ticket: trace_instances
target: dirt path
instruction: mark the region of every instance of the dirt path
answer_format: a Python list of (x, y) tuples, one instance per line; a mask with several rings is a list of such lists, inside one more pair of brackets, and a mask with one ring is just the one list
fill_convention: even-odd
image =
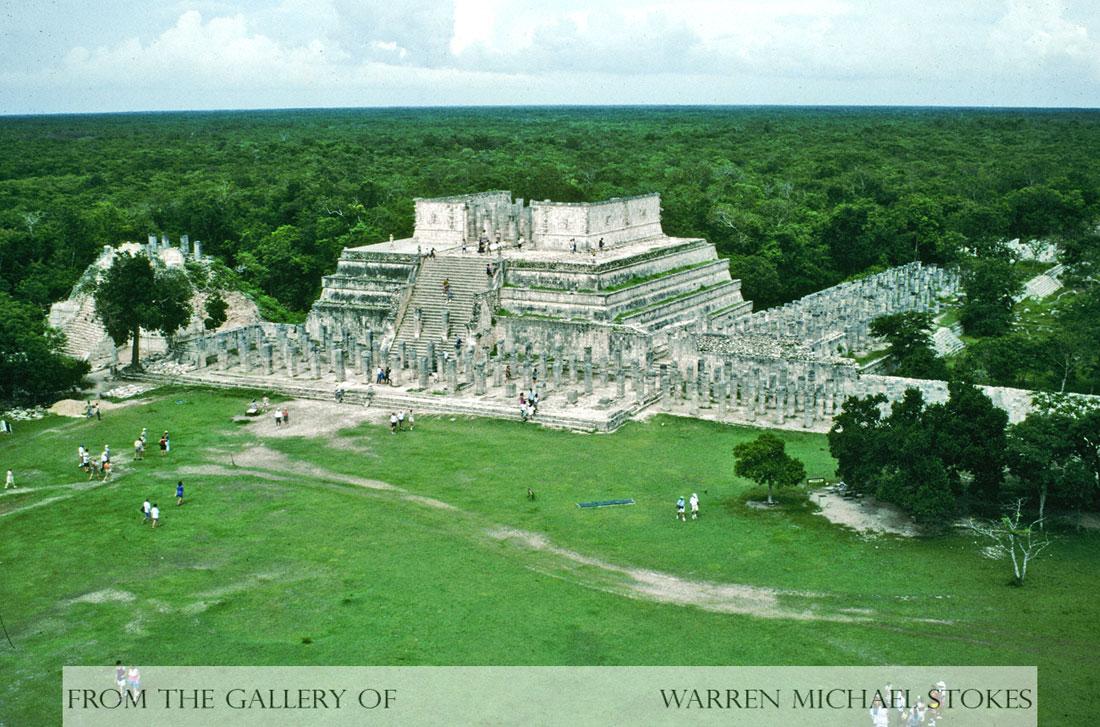
[(899, 509), (887, 503), (879, 503), (870, 498), (859, 500), (849, 500), (831, 492), (820, 490), (811, 494), (812, 501), (821, 508), (817, 514), (823, 516), (833, 523), (846, 526), (865, 533), (891, 534), (906, 537), (913, 537), (919, 535), (919, 530), (912, 520)]

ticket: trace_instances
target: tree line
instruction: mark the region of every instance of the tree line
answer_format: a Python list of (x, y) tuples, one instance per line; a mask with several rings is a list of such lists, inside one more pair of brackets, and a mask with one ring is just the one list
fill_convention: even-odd
[(670, 234), (712, 240), (758, 308), (779, 304), (868, 271), (917, 259), (938, 263), (958, 263), (969, 250), (1011, 237), (1057, 238), (1076, 245), (1097, 217), (1100, 171), (1090, 161), (1100, 153), (1100, 117), (1089, 111), (796, 108), (655, 108), (542, 108), (230, 112), (24, 117), (0, 119), (0, 293), (41, 311), (68, 292), (104, 244), (143, 239), (150, 232), (200, 239), (258, 298), (265, 315), (277, 320), (300, 320), (343, 248), (412, 234), (412, 198), (505, 188), (526, 199), (585, 201), (657, 191), (662, 195), (664, 229)]

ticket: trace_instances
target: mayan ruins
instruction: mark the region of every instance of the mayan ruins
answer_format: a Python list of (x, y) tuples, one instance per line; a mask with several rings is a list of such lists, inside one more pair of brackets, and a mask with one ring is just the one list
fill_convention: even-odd
[[(670, 237), (662, 230), (660, 196), (653, 194), (588, 203), (514, 200), (507, 190), (415, 201), (413, 236), (345, 249), (304, 324), (265, 323), (243, 297), (230, 320), (216, 331), (204, 331), (199, 322), (153, 348), (145, 373), (125, 375), (157, 381), (262, 389), (307, 398), (331, 398), (338, 388), (344, 402), (514, 419), (524, 416), (517, 399), (522, 392), (539, 392), (538, 423), (554, 427), (608, 433), (647, 410), (768, 427), (825, 431), (847, 396), (883, 393), (893, 401), (915, 386), (932, 402), (946, 400), (947, 383), (880, 375), (859, 362), (882, 345), (869, 332), (870, 321), (881, 315), (906, 311), (938, 312), (960, 292), (956, 272), (915, 262), (834, 286), (773, 309), (755, 312), (713, 244), (703, 239)], [(117, 353), (95, 322), (90, 301), (75, 291), (73, 297), (54, 306), (50, 320), (69, 334), (73, 351), (104, 364), (117, 364)], [(185, 236), (177, 247), (150, 234), (147, 252), (169, 266), (202, 257), (198, 242), (191, 249)], [(1029, 412), (1031, 391), (984, 386), (985, 392), (1017, 422)], [(940, 328), (933, 338), (941, 353), (951, 351), (958, 339), (950, 329)], [(108, 266), (113, 252), (108, 247), (93, 269)]]

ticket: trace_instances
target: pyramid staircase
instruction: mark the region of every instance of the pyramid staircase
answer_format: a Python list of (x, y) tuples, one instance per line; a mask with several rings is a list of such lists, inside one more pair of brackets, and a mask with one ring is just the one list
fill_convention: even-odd
[[(417, 358), (427, 354), (428, 342), (435, 342), (437, 350), (448, 344), (453, 347), (456, 336), (467, 337), (467, 324), (472, 322), (475, 295), (489, 289), (490, 281), (484, 270), (489, 258), (470, 255), (438, 255), (433, 258), (423, 258), (410, 300), (399, 323), (393, 343), (395, 350), (404, 342), (406, 346), (406, 355)], [(448, 280), (452, 296), (449, 302), (443, 291), (443, 282)], [(418, 339), (416, 312), (421, 311), (421, 331)], [(446, 328), (444, 324), (444, 310), (449, 314)]]

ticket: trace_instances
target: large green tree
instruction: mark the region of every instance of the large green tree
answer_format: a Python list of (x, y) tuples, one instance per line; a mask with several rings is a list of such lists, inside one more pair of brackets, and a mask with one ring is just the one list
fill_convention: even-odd
[(786, 454), (784, 441), (772, 433), (763, 433), (753, 440), (737, 444), (732, 451), (735, 457), (735, 474), (767, 487), (768, 491), (767, 500), (768, 504), (773, 504), (773, 488), (781, 488), (797, 486), (805, 477), (805, 469), (802, 462)]
[(963, 267), (962, 286), (966, 296), (960, 312), (960, 321), (966, 333), (977, 336), (999, 336), (1008, 333), (1012, 326), (1015, 297), (1023, 288), (1018, 273), (1010, 258), (1003, 252), (991, 253), (971, 258)]
[(97, 314), (114, 343), (119, 347), (132, 340), (131, 368), (140, 369), (140, 329), (155, 330), (169, 336), (186, 324), (191, 314), (191, 286), (183, 270), (156, 267), (144, 253), (134, 254), (120, 253), (115, 256), (110, 267), (95, 281), (93, 294)]
[(937, 356), (932, 344), (931, 331), (933, 322), (931, 314), (920, 312), (905, 312), (878, 317), (873, 320), (870, 327), (871, 333), (888, 341), (893, 373), (899, 376), (930, 379), (943, 379), (947, 377), (947, 368), (942, 359)]
[(79, 389), (89, 368), (86, 362), (76, 360), (63, 353), (63, 336), (55, 330), (47, 327), (40, 308), (14, 300), (7, 294), (0, 291), (0, 405), (24, 405), (45, 403)]

